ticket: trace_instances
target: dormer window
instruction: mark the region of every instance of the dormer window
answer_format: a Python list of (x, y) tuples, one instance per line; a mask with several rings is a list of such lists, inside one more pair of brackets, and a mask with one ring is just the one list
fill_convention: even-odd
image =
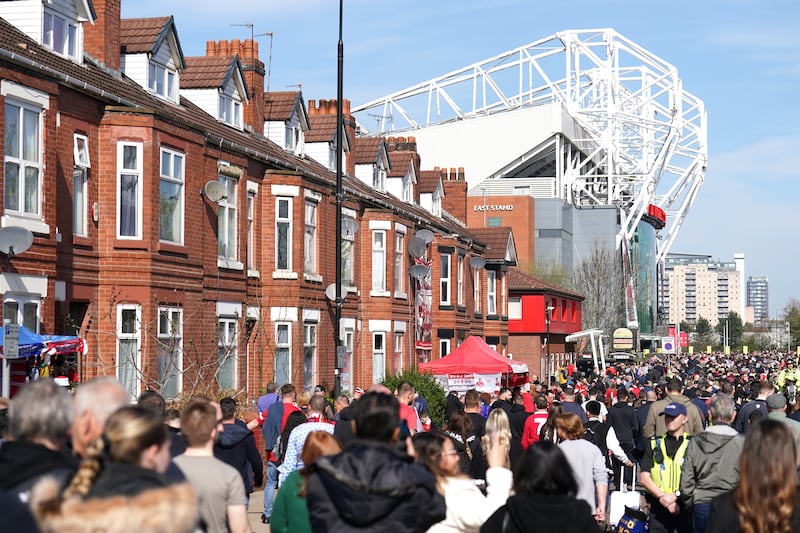
[(432, 196), (432, 202), (431, 211), (434, 216), (441, 217), (442, 215), (442, 205), (441, 201), (442, 199), (437, 189)]
[(157, 95), (171, 100), (176, 102), (176, 72), (151, 60), (149, 64), (148, 83), (149, 90)]
[(219, 97), (219, 119), (228, 124), (236, 127), (241, 128), (242, 122), (242, 104), (228, 95), (220, 94)]
[(301, 127), (299, 125), (291, 127), (287, 125), (285, 135), (285, 149), (295, 154), (302, 154), (303, 150), (304, 138), (303, 132)]
[(384, 191), (386, 184), (386, 170), (376, 165), (373, 170), (373, 188), (379, 191)]
[(45, 47), (60, 55), (66, 56), (74, 59), (78, 59), (78, 26), (76, 21), (70, 20), (46, 8), (44, 12), (42, 43)]
[(403, 178), (402, 191), (402, 200), (407, 203), (413, 203), (413, 183), (411, 178), (408, 174)]

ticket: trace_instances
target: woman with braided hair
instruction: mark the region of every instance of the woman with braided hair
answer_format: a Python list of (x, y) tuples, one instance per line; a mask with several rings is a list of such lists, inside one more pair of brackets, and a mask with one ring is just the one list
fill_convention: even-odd
[(31, 498), (31, 506), (43, 532), (63, 532), (92, 530), (153, 532), (192, 531), (197, 525), (197, 499), (187, 483), (173, 484), (163, 475), (169, 463), (169, 435), (158, 414), (137, 406), (124, 406), (111, 415), (105, 426), (103, 435), (90, 444), (84, 459), (68, 487), (60, 495), (58, 485), (51, 480), (45, 480), (34, 488)]

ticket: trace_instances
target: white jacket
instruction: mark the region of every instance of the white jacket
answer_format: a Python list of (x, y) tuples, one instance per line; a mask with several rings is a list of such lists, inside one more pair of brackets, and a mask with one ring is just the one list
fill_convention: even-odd
[(486, 497), (470, 478), (458, 477), (450, 477), (442, 483), (447, 510), (445, 520), (433, 525), (427, 533), (477, 533), (489, 517), (500, 507), (505, 504), (511, 492), (513, 478), (511, 470), (501, 467), (488, 468), (486, 473), (487, 491)]

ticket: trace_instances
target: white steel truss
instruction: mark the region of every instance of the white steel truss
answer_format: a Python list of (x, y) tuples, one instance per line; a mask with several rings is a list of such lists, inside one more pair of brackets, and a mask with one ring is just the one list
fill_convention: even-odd
[[(564, 31), (354, 108), (361, 131), (369, 131), (367, 124), (376, 123), (375, 133), (392, 134), (498, 113), (511, 112), (527, 107), (560, 104), (580, 126), (581, 136), (560, 144), (565, 150), (559, 157), (556, 194), (567, 202), (577, 205), (615, 205), (621, 210), (622, 224), (616, 240), (618, 249), (622, 240), (630, 237), (652, 203), (666, 211), (668, 222), (658, 246), (658, 261), (667, 254), (703, 182), (707, 163), (707, 116), (703, 101), (684, 90), (677, 68), (610, 29)], [(580, 158), (566, 151), (570, 143), (578, 148)]]

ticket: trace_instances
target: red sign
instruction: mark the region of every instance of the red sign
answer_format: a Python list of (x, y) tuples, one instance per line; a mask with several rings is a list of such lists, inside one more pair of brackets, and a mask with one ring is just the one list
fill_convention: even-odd
[[(680, 348), (688, 348), (689, 344), (688, 332), (682, 331), (680, 333)], [(669, 335), (675, 338), (675, 327), (671, 326), (669, 329)]]

